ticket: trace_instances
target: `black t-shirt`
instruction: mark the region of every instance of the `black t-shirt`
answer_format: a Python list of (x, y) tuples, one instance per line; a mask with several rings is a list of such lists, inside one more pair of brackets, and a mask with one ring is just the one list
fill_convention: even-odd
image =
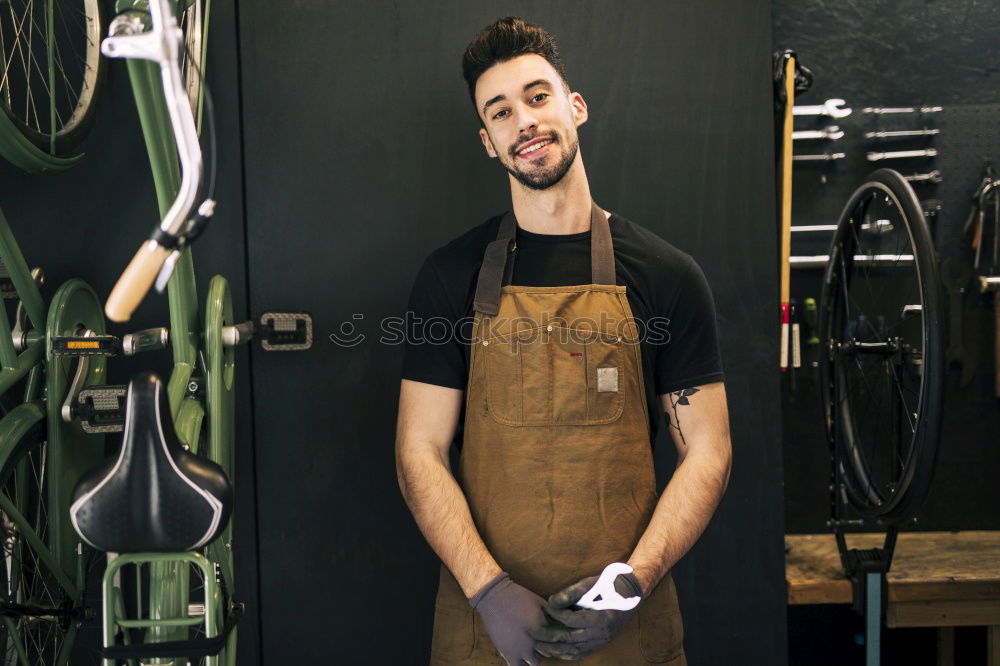
[[(662, 408), (657, 397), (668, 392), (724, 380), (718, 346), (714, 302), (704, 274), (693, 258), (644, 228), (612, 212), (609, 221), (613, 243), (617, 284), (626, 286), (626, 294), (642, 340), (641, 351), (652, 442), (661, 423)], [(464, 390), (467, 383), (476, 281), (487, 244), (496, 238), (500, 219), (499, 215), (474, 228), (429, 254), (419, 271), (410, 294), (406, 326), (407, 336), (402, 375), (406, 379)], [(592, 283), (590, 231), (563, 235), (537, 234), (518, 228), (510, 284), (526, 286), (566, 286)], [(461, 445), (461, 426), (455, 439)]]

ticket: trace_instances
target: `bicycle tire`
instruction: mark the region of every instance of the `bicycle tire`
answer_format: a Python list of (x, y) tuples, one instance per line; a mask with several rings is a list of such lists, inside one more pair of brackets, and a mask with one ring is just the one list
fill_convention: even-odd
[[(871, 173), (844, 205), (831, 245), (821, 293), (819, 326), (823, 356), (820, 365), (822, 410), (839, 499), (864, 516), (896, 523), (914, 517), (932, 482), (940, 434), (944, 369), (941, 285), (931, 235), (917, 197), (904, 177), (892, 169), (881, 169)], [(892, 446), (875, 451), (881, 437), (893, 442), (892, 432), (878, 423), (860, 397), (880, 393), (871, 387), (885, 378), (889, 395), (890, 420), (897, 439)], [(895, 214), (884, 234), (872, 210)], [(894, 243), (893, 252), (879, 254), (877, 248)], [(903, 227), (897, 231), (891, 223), (897, 218)]]
[[(82, 20), (67, 18), (76, 12), (74, 7), (67, 8), (65, 2), (54, 3), (53, 30), (54, 50), (57, 60), (54, 65), (63, 83), (52, 93), (48, 90), (47, 61), (44, 26), (45, 3), (34, 0), (11, 0), (7, 5), (9, 12), (0, 12), (0, 49), (4, 56), (5, 82), (0, 89), (0, 107), (16, 129), (38, 150), (57, 157), (66, 157), (74, 153), (92, 128), (96, 115), (97, 101), (107, 67), (99, 51), (105, 25), (105, 15), (101, 0), (80, 0)], [(76, 64), (63, 59), (63, 52), (82, 46), (82, 72)], [(53, 139), (49, 107), (54, 107), (57, 122)], [(36, 98), (46, 100), (47, 106), (40, 110), (35, 103)], [(22, 44), (26, 24), (28, 24), (26, 40), (30, 46)]]
[[(5, 666), (18, 666), (23, 663), (17, 643), (26, 652), (23, 656), (31, 666), (48, 666), (66, 661), (72, 648), (74, 616), (79, 614), (72, 601), (6, 514), (0, 511), (3, 560), (0, 564), (0, 604), (34, 608), (32, 614), (0, 622), (0, 662)], [(41, 419), (18, 443), (0, 470), (0, 492), (9, 497), (19, 512), (31, 521), (34, 533), (45, 541), (47, 524), (47, 488), (45, 484), (45, 419)], [(15, 636), (9, 631), (13, 624)]]

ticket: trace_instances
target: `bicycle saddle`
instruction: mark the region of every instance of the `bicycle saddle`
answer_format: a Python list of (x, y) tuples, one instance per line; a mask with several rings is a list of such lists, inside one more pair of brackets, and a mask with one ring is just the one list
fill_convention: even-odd
[(99, 550), (117, 552), (172, 552), (198, 549), (213, 540), (225, 527), (232, 508), (232, 487), (222, 467), (207, 459), (187, 452), (180, 443), (175, 432), (163, 383), (153, 373), (141, 373), (129, 383), (126, 402), (126, 421), (120, 454), (84, 475), (74, 490), (70, 512), (72, 524), (82, 539)]

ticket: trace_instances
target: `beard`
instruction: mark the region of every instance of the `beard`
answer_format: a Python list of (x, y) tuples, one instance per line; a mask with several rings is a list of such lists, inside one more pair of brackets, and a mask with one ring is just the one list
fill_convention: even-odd
[[(579, 139), (574, 137), (560, 160), (551, 166), (541, 166), (533, 167), (530, 173), (522, 170), (518, 165), (518, 159), (513, 145), (509, 150), (510, 163), (504, 160), (500, 160), (507, 171), (521, 184), (533, 190), (545, 190), (561, 181), (571, 166), (576, 157), (579, 147)], [(551, 137), (553, 145), (562, 145), (559, 137), (553, 134)], [(520, 145), (535, 137), (529, 137), (518, 141), (516, 145)], [(554, 159), (547, 156), (539, 159)]]

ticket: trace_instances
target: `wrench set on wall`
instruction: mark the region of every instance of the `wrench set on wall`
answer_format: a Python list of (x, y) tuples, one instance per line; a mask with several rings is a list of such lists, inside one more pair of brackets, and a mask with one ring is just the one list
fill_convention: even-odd
[[(875, 128), (864, 132), (865, 141), (869, 148), (877, 147), (881, 150), (867, 150), (866, 155), (867, 162), (886, 162), (885, 166), (895, 166), (899, 160), (907, 164), (913, 160), (930, 159), (938, 156), (938, 149), (930, 146), (900, 150), (900, 141), (911, 141), (917, 138), (928, 140), (940, 134), (940, 128), (926, 128), (926, 119), (929, 115), (943, 112), (943, 106), (917, 106), (913, 107), (866, 107), (861, 110), (866, 119), (874, 119)], [(852, 114), (852, 109), (845, 106), (846, 102), (842, 99), (829, 99), (824, 104), (795, 106), (793, 112), (794, 116), (807, 116), (843, 119)], [(843, 140), (846, 132), (838, 125), (828, 125), (820, 130), (798, 130), (792, 133), (793, 141), (813, 141), (824, 140), (832, 143)], [(811, 255), (794, 255), (789, 258), (792, 268), (820, 268), (826, 265), (828, 258), (826, 254)], [(826, 153), (816, 154), (795, 154), (792, 159), (798, 162), (829, 162), (846, 158), (847, 152), (834, 150)], [(903, 176), (913, 185), (942, 183), (941, 169), (934, 169)], [(901, 118), (909, 125), (913, 115), (919, 115), (924, 121), (925, 126), (920, 129), (887, 129), (883, 127), (885, 118)], [(792, 225), (791, 232), (799, 234), (806, 232), (834, 232), (835, 225)], [(923, 202), (931, 223), (940, 209), (940, 200), (930, 199)], [(887, 221), (881, 220), (875, 224), (885, 223), (886, 230), (890, 230)], [(821, 183), (827, 183), (827, 174), (821, 176)]]
[[(845, 118), (852, 114), (852, 109), (844, 106), (846, 102), (842, 99), (829, 99), (824, 104), (795, 106), (792, 114), (797, 117), (802, 116), (824, 117), (833, 120)], [(896, 141), (918, 137), (933, 137), (941, 133), (941, 129), (925, 127), (918, 129), (877, 129), (863, 133), (865, 139), (871, 141)], [(920, 149), (904, 150), (869, 150), (865, 158), (870, 162), (935, 157), (939, 154), (936, 148), (928, 146)], [(917, 107), (866, 107), (861, 112), (878, 120), (886, 116), (910, 116), (916, 114), (923, 116), (944, 111), (942, 106), (921, 106)], [(797, 130), (792, 133), (793, 141), (815, 141), (820, 140), (836, 142), (844, 138), (846, 132), (838, 125), (831, 124), (821, 129)], [(847, 153), (833, 149), (828, 152), (817, 154), (795, 154), (792, 159), (796, 162), (827, 162), (847, 158)], [(939, 169), (928, 172), (911, 174), (905, 177), (912, 183), (941, 182), (941, 175)]]

